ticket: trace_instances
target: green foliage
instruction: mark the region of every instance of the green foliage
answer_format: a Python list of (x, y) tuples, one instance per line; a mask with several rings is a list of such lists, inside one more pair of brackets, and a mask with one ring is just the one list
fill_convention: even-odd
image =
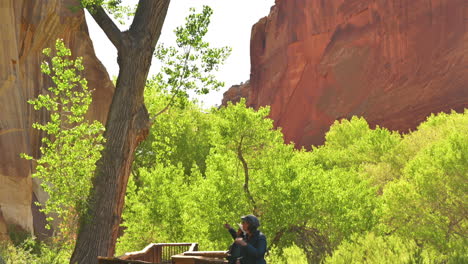
[(467, 113), (466, 109), (464, 114), (460, 114), (453, 112), (450, 114), (441, 113), (437, 115), (432, 115), (428, 117), (427, 121), (422, 123), (418, 126), (417, 130), (404, 136), (401, 143), (393, 150), (392, 157), (389, 161), (392, 165), (392, 167), (396, 168), (399, 175), (403, 174), (402, 170), (411, 159), (420, 152), (446, 137), (455, 131), (460, 131), (458, 132), (466, 131), (466, 127), (468, 126), (468, 121), (466, 117)]
[[(136, 152), (136, 158), (134, 168), (149, 167), (153, 166), (156, 162), (169, 162), (176, 166), (180, 161), (185, 169), (185, 173), (189, 174), (194, 162), (204, 174), (205, 166), (205, 158), (209, 151), (210, 147), (206, 139), (209, 135), (210, 125), (206, 120), (205, 115), (188, 100), (188, 92), (192, 90), (199, 94), (205, 94), (212, 90), (216, 90), (225, 84), (216, 80), (213, 74), (230, 54), (230, 48), (210, 48), (208, 43), (204, 40), (213, 10), (205, 5), (201, 13), (196, 13), (193, 7), (184, 25), (176, 28), (175, 32), (177, 47), (165, 47), (161, 45), (155, 50), (155, 57), (161, 62), (161, 69), (159, 73), (148, 80), (145, 90), (145, 103), (154, 123), (153, 126), (157, 128), (152, 130), (147, 140), (140, 145)], [(138, 170), (134, 169), (133, 173), (138, 175)], [(171, 111), (166, 115), (161, 115), (167, 111)], [(183, 109), (187, 108), (188, 112)]]
[(135, 14), (137, 6), (135, 5), (136, 6), (123, 5), (121, 4), (122, 0), (110, 0), (106, 1), (103, 1), (102, 5), (106, 10), (106, 11), (114, 17), (120, 24), (124, 25), (126, 21), (129, 17), (133, 17)]
[[(31, 249), (23, 249), (20, 245), (19, 247), (15, 247), (14, 245), (4, 241), (3, 240), (0, 244), (0, 264), (22, 264), (37, 263), (37, 257), (35, 254), (31, 253)], [(3, 260), (4, 262), (1, 261)]]
[[(467, 229), (466, 212), (468, 197), (468, 189), (465, 183), (468, 179), (468, 111), (463, 114), (451, 113), (451, 115), (443, 114), (431, 117), (419, 127), (419, 130), (405, 138), (407, 149), (415, 152), (402, 169), (402, 177), (388, 185), (384, 191), (383, 200), (384, 201), (382, 222), (386, 231), (396, 232), (402, 236), (416, 239), (419, 243), (436, 249), (441, 254), (453, 255), (466, 253), (460, 253), (460, 249), (466, 246)], [(414, 145), (418, 145), (419, 151), (415, 151)]]
[[(49, 194), (49, 198), (45, 203), (43, 211), (48, 215), (48, 220), (52, 221), (55, 214), (60, 221), (59, 231), (61, 239), (71, 242), (76, 231), (76, 222), (84, 207), (91, 185), (91, 178), (104, 141), (102, 134), (104, 130), (103, 125), (97, 121), (90, 122), (84, 119), (92, 99), (91, 92), (87, 86), (87, 81), (80, 75), (84, 68), (82, 64), (82, 58), (70, 59), (71, 51), (66, 47), (62, 40), (57, 40), (54, 53), (51, 49), (45, 49), (44, 53), (50, 60), (42, 62), (41, 71), (50, 77), (54, 84), (44, 94), (40, 94), (36, 99), (28, 101), (37, 110), (45, 109), (50, 120), (44, 124), (34, 122), (33, 127), (43, 132), (42, 144), (40, 148), (41, 156), (36, 160), (36, 171), (32, 176), (41, 180), (41, 187)], [(31, 160), (33, 157), (23, 154), (24, 158)]]
[[(245, 106), (245, 100), (240, 103), (206, 113), (206, 122), (210, 122), (210, 135), (205, 137), (202, 131), (199, 135), (207, 141), (210, 148), (206, 158), (206, 171), (202, 175), (195, 165), (189, 175), (177, 171), (171, 164), (165, 166), (167, 171), (160, 165), (168, 162), (160, 162), (152, 172), (140, 173), (140, 186), (144, 186), (135, 193), (129, 192), (127, 199), (132, 201), (124, 215), (129, 226), (119, 246), (126, 246), (128, 250), (138, 250), (137, 246), (127, 246), (133, 241), (143, 240), (134, 236), (144, 236), (152, 233), (147, 230), (137, 230), (144, 223), (148, 226), (160, 226), (157, 237), (152, 237), (160, 242), (175, 238), (199, 242), (203, 249), (213, 249), (226, 248), (232, 241), (221, 225), (227, 221), (232, 223), (238, 220), (240, 215), (254, 212), (260, 216), (263, 222), (262, 231), (282, 238), (277, 244), (279, 251), (290, 246), (294, 243), (318, 244), (309, 254), (319, 260), (344, 238), (355, 232), (368, 229), (374, 225), (377, 220), (371, 216), (376, 204), (375, 190), (354, 171), (349, 171), (344, 169), (324, 170), (314, 164), (314, 156), (309, 153), (294, 150), (292, 145), (284, 145), (281, 133), (273, 128), (272, 120), (268, 119), (269, 109), (265, 108), (255, 111)], [(142, 208), (152, 203), (142, 197), (153, 197), (155, 205), (149, 207), (160, 208), (158, 214), (151, 213), (148, 218), (140, 216), (146, 214)], [(153, 182), (147, 182), (153, 177), (161, 184), (166, 181), (162, 176), (174, 183), (167, 192)], [(248, 170), (249, 195), (245, 190), (246, 174), (239, 153), (241, 153)], [(186, 117), (177, 116), (172, 122), (184, 125)], [(181, 215), (174, 215), (171, 208), (176, 203)], [(177, 142), (170, 138), (157, 138), (157, 141)], [(175, 228), (161, 224), (170, 221)], [(161, 155), (165, 159), (174, 160), (170, 155)], [(132, 229), (133, 219), (138, 217), (138, 221)], [(194, 109), (187, 109), (186, 113), (191, 113)], [(140, 213), (130, 215), (133, 210)], [(192, 124), (198, 121), (189, 119)], [(167, 215), (161, 212), (172, 212)], [(173, 178), (176, 174), (179, 179)]]
[(123, 215), (125, 221), (123, 225), (126, 228), (125, 235), (119, 239), (118, 255), (127, 251), (140, 250), (150, 243), (155, 241), (162, 242), (178, 242), (182, 238), (179, 228), (184, 224), (180, 222), (183, 211), (183, 203), (184, 199), (183, 194), (187, 193), (184, 181), (184, 171), (181, 166), (177, 166), (157, 164), (154, 168), (149, 171), (142, 168), (139, 175), (142, 186), (138, 189), (132, 179), (129, 183), (126, 200), (126, 209)]
[[(80, 0), (80, 8), (85, 8), (92, 13), (96, 12), (96, 7), (101, 6), (121, 24), (125, 24), (126, 20), (130, 17), (134, 16), (137, 6), (122, 5), (122, 0)], [(79, 9), (76, 7), (71, 7), (72, 11)]]
[(31, 235), (30, 232), (27, 231), (20, 227), (20, 226), (12, 224), (10, 224), (7, 226), (8, 236), (14, 246), (18, 246), (22, 244), (25, 241), (29, 239), (30, 239)]
[(283, 251), (283, 255), (286, 260), (286, 263), (290, 263), (303, 264), (307, 263), (306, 255), (305, 254), (301, 248), (300, 248), (294, 244), (294, 245), (291, 246), (284, 249)]
[[(302, 263), (304, 254), (309, 263), (329, 262), (334, 263), (361, 263), (365, 259), (370, 263), (464, 263), (466, 259), (466, 221), (465, 217), (467, 168), (467, 123), (468, 113), (433, 116), (415, 132), (402, 136), (381, 128), (371, 129), (363, 118), (353, 118), (349, 121), (336, 122), (331, 128), (325, 144), (310, 151), (298, 150), (283, 143), (280, 131), (273, 129), (272, 121), (268, 119), (268, 107), (255, 111), (246, 107), (244, 100), (239, 103), (205, 113), (202, 118), (192, 118), (198, 110), (190, 106), (170, 113), (177, 114), (164, 120), (173, 124), (161, 124), (167, 137), (154, 138), (154, 146), (162, 147), (167, 141), (166, 154), (162, 150), (159, 160), (150, 166), (151, 170), (145, 169), (137, 192), (127, 194), (133, 199), (128, 211), (154, 203), (145, 210), (157, 209), (139, 222), (137, 226), (154, 225), (157, 230), (149, 241), (198, 241), (204, 250), (218, 250), (226, 248), (233, 241), (221, 225), (238, 221), (241, 214), (254, 213), (260, 217), (262, 224), (261, 229), (267, 236), (269, 245), (274, 246), (268, 258), (273, 263)], [(139, 240), (138, 236), (149, 234), (148, 230), (131, 229), (133, 218), (127, 217), (129, 229), (120, 242)], [(188, 153), (182, 154), (185, 145), (199, 135), (205, 154)], [(172, 156), (172, 144), (177, 146), (178, 155)], [(132, 247), (127, 242), (128, 250), (139, 250), (143, 245)], [(204, 158), (206, 167), (202, 172), (198, 166)], [(248, 193), (245, 187), (246, 179), (246, 167), (248, 174)], [(181, 162), (180, 156), (191, 162)], [(191, 140), (183, 139), (184, 132)], [(170, 187), (158, 186), (173, 183)]]
[(354, 117), (349, 121), (344, 118), (341, 122), (337, 121), (332, 125), (329, 131), (326, 135), (325, 147), (314, 147), (313, 151), (316, 158), (316, 163), (326, 169), (330, 169), (338, 167), (361, 169), (366, 166), (384, 161), (387, 154), (398, 145), (400, 141), (400, 137), (398, 133), (393, 133), (383, 128), (378, 127), (371, 130), (365, 119)]
[(239, 150), (248, 157), (255, 156), (268, 149), (272, 146), (278, 143), (282, 143), (282, 134), (278, 131), (276, 132), (272, 131), (273, 127), (273, 120), (266, 118), (270, 111), (269, 107), (262, 107), (257, 111), (246, 107), (245, 99), (241, 99), (240, 102), (234, 105), (229, 102), (228, 107), (224, 107), (215, 113), (219, 118), (216, 130), (217, 130), (214, 141), (218, 143), (217, 147), (234, 152), (237, 156)]
[(325, 263), (341, 264), (364, 263), (386, 264), (413, 263), (435, 263), (431, 261), (424, 261), (421, 255), (421, 251), (414, 241), (406, 240), (396, 236), (386, 236), (388, 237), (377, 236), (373, 233), (366, 233), (368, 234), (355, 236), (350, 240), (345, 241), (333, 252), (333, 256), (327, 257)]
[[(365, 174), (367, 167), (381, 162), (389, 149), (395, 148), (399, 141), (399, 136), (384, 129), (377, 128), (372, 131), (364, 119), (353, 117), (350, 121), (344, 120), (335, 123), (330, 129), (326, 136), (326, 142), (324, 146), (316, 147), (310, 152), (298, 151), (288, 163), (284, 162), (269, 173), (264, 185), (273, 190), (280, 190), (269, 196), (266, 200), (271, 201), (268, 221), (274, 221), (276, 228), (265, 232), (274, 233), (276, 238), (281, 233), (280, 244), (287, 245), (294, 242), (307, 253), (309, 261), (314, 263), (322, 261), (324, 257), (332, 252), (335, 247), (352, 234), (372, 229), (378, 222), (378, 216), (376, 212), (380, 204), (377, 194), (374, 179)], [(287, 195), (278, 195), (279, 192)], [(283, 182), (282, 186), (277, 184)]]
[[(30, 236), (17, 245), (12, 244), (7, 241), (0, 242), (0, 264), (32, 264), (30, 263), (39, 264), (58, 264), (67, 263), (70, 257), (71, 248), (67, 248), (67, 244), (51, 246), (43, 242), (40, 242)], [(1, 260), (3, 259), (4, 263)]]
[[(213, 132), (210, 138), (212, 145), (209, 155), (206, 160), (207, 167), (206, 172), (206, 177), (197, 177), (190, 187), (192, 192), (187, 195), (191, 205), (186, 209), (185, 223), (191, 227), (196, 226), (206, 231), (197, 235), (187, 230), (188, 238), (203, 241), (202, 247), (212, 249), (219, 248), (219, 243), (227, 247), (232, 240), (222, 226), (226, 222), (239, 221), (240, 215), (255, 212), (260, 215), (263, 210), (263, 199), (260, 191), (262, 184), (258, 175), (263, 175), (268, 165), (259, 166), (255, 157), (261, 157), (265, 153), (272, 150), (275, 146), (283, 146), (281, 135), (278, 131), (272, 130), (272, 120), (264, 118), (269, 114), (267, 108), (256, 111), (245, 106), (245, 101), (238, 102), (238, 104), (212, 111)], [(248, 177), (239, 155), (240, 153), (248, 168)]]
[(176, 36), (176, 47), (166, 47), (163, 45), (159, 45), (156, 50), (154, 55), (160, 62), (160, 72), (153, 77), (152, 80), (160, 93), (166, 94), (169, 106), (177, 102), (181, 106), (185, 105), (188, 94), (187, 92), (191, 90), (198, 94), (207, 94), (211, 90), (217, 90), (225, 84), (217, 80), (213, 74), (226, 59), (230, 55), (231, 49), (227, 47), (217, 48), (210, 48), (209, 43), (203, 40), (206, 34), (210, 23), (210, 18), (213, 12), (210, 7), (204, 5), (202, 13), (195, 13), (195, 9), (191, 8), (191, 13), (186, 19), (185, 25), (176, 28), (174, 32)]
[[(211, 126), (209, 116), (202, 112), (198, 107), (191, 103), (187, 103), (184, 109), (173, 107), (167, 110), (166, 114), (160, 115), (154, 121), (152, 130), (145, 141), (141, 143), (136, 152), (136, 157), (133, 166), (133, 173), (138, 175), (138, 168), (152, 168), (158, 163), (171, 164), (175, 166), (181, 163), (184, 168), (185, 174), (190, 175), (191, 168), (195, 165), (204, 173), (206, 167), (205, 160), (210, 150), (210, 144), (209, 139), (211, 132)], [(153, 87), (147, 86), (145, 93), (149, 94), (145, 98), (150, 112), (155, 112), (163, 108), (166, 103), (165, 98), (158, 97), (153, 91)]]
[[(240, 140), (236, 133), (232, 133), (237, 123), (225, 119), (235, 118), (239, 123), (243, 123), (244, 136), (256, 136), (270, 133), (276, 136), (266, 136), (264, 141), (276, 138), (278, 144), (282, 144), (281, 134), (271, 130), (272, 126), (271, 120), (263, 120), (269, 111), (256, 112), (245, 107), (245, 101), (237, 105), (201, 115), (202, 119), (194, 118), (195, 106), (188, 107), (184, 111), (173, 109), (169, 113), (177, 113), (170, 118), (175, 132), (182, 130), (183, 134), (175, 133), (155, 137), (153, 143), (158, 146), (173, 142), (174, 146), (162, 149), (157, 162), (151, 170), (140, 168), (138, 174), (138, 184), (140, 188), (132, 184), (127, 196), (127, 208), (124, 213), (124, 218), (128, 222), (127, 231), (120, 241), (119, 247), (127, 248), (121, 251), (138, 249), (137, 245), (131, 245), (135, 240), (143, 240), (141, 237), (135, 239), (135, 236), (146, 236), (152, 232), (139, 230), (141, 223), (157, 228), (158, 237), (151, 237), (160, 241), (178, 241), (177, 238), (187, 241), (197, 241), (202, 242), (203, 248), (218, 248), (220, 239), (225, 248), (232, 241), (221, 226), (226, 221), (236, 221), (239, 216), (238, 212), (249, 213), (252, 207), (243, 189), (244, 175), (237, 153)], [(186, 142), (190, 146), (190, 141), (180, 137), (187, 131), (189, 135), (193, 133), (201, 138), (207, 151), (200, 155), (195, 152), (190, 155), (183, 153)], [(246, 159), (253, 155), (252, 150), (247, 147), (257, 145), (257, 152), (262, 147), (252, 139), (247, 139), (243, 142), (250, 144), (245, 147)], [(200, 158), (204, 160), (206, 167), (203, 174), (197, 163)], [(181, 155), (186, 162), (192, 165), (189, 171), (181, 160)], [(232, 138), (220, 137), (219, 133), (228, 133)], [(177, 203), (179, 215), (172, 213)], [(140, 208), (149, 204), (153, 204), (148, 210)], [(217, 233), (207, 232), (212, 229), (217, 229)], [(194, 233), (194, 229), (207, 231)], [(167, 186), (160, 186), (162, 182), (167, 182)], [(226, 143), (234, 140), (238, 142), (230, 144)], [(207, 212), (206, 208), (214, 209)], [(164, 151), (170, 152), (165, 155)], [(186, 112), (182, 115), (176, 114)], [(180, 140), (182, 144), (176, 143)]]
[(298, 245), (293, 244), (292, 246), (285, 248), (281, 251), (276, 248), (273, 248), (269, 250), (268, 254), (265, 259), (267, 263), (284, 264), (308, 264), (307, 259), (305, 254), (302, 249), (297, 246)]

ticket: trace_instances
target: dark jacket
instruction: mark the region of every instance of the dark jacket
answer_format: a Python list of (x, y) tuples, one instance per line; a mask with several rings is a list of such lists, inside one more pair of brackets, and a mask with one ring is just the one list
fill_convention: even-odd
[(247, 241), (247, 246), (243, 246), (241, 249), (242, 260), (241, 263), (244, 264), (267, 264), (264, 258), (266, 251), (267, 246), (266, 239), (265, 235), (259, 231), (256, 231), (252, 236), (247, 238), (246, 243)]
[(235, 239), (238, 237), (240, 237), (244, 238), (244, 237), (243, 235), (239, 236), (238, 235), (236, 231), (232, 228), (229, 228), (228, 230), (234, 240)]
[[(237, 259), (240, 257), (242, 257), (241, 254), (241, 250), (242, 250), (241, 246), (233, 242), (230, 246), (228, 251), (228, 255), (227, 259), (229, 264), (235, 264)], [(234, 240), (239, 237), (245, 239), (243, 234), (239, 234), (232, 228), (228, 229), (228, 230)]]

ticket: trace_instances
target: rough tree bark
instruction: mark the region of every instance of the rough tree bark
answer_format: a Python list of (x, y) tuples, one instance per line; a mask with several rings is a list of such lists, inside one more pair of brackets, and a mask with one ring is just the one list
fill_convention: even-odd
[(105, 133), (106, 143), (101, 159), (98, 161), (86, 216), (81, 221), (77, 241), (70, 263), (97, 263), (97, 256), (113, 256), (117, 237), (128, 179), (135, 149), (141, 141), (145, 139), (150, 125), (148, 114), (143, 102), (143, 93), (155, 47), (160, 35), (161, 29), (165, 19), (170, 0), (140, 0), (131, 26), (128, 31), (121, 32), (100, 6), (94, 7), (93, 17), (106, 34), (118, 51), (118, 62), (120, 69), (115, 91), (109, 111)]

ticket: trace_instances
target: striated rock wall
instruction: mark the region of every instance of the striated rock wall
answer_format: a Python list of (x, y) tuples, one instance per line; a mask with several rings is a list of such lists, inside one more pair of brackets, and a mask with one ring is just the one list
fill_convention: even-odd
[[(0, 24), (1, 28), (0, 63), (0, 197), (0, 227), (13, 224), (31, 232), (33, 231), (32, 200), (33, 188), (38, 198), (44, 197), (39, 188), (34, 188), (31, 177), (32, 164), (19, 158), (19, 153), (33, 154), (37, 158), (39, 151), (40, 137), (39, 133), (31, 128), (32, 123), (45, 120), (45, 115), (36, 111), (28, 104), (27, 100), (34, 98), (52, 84), (50, 80), (40, 72), (40, 63), (44, 58), (41, 52), (45, 47), (53, 47), (57, 38), (62, 38), (71, 49), (74, 56), (84, 56), (85, 74), (90, 88), (95, 89), (93, 96), (94, 100), (89, 112), (89, 118), (105, 121), (108, 109), (114, 88), (104, 67), (96, 57), (88, 32), (83, 11), (71, 12), (68, 7), (76, 6), (78, 2), (74, 0), (2, 0), (0, 4)], [(0, 238), (4, 233), (4, 228), (0, 228)]]
[(468, 0), (402, 0), (396, 1), (374, 0), (277, 0), (268, 17), (262, 19), (252, 28), (251, 51), (251, 87), (248, 104), (255, 107), (271, 105), (271, 115), (276, 125), (283, 128), (286, 142), (293, 141), (299, 146), (309, 146), (323, 143), (325, 133), (334, 120), (354, 116), (363, 116), (372, 124), (403, 132), (413, 129), (431, 113), (468, 108)]

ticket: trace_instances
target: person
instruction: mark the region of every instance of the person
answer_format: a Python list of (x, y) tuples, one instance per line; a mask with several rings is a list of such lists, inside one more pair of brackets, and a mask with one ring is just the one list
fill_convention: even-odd
[(239, 226), (238, 230), (236, 231), (227, 223), (225, 223), (224, 226), (229, 232), (233, 238), (234, 240), (238, 237), (243, 237), (245, 236), (244, 232), (245, 233), (243, 229), (242, 231), (242, 225), (240, 224), (238, 224)]
[[(247, 215), (241, 217), (242, 223), (242, 228), (245, 232), (245, 237), (236, 237), (234, 243), (240, 246), (240, 256), (241, 254), (240, 263), (243, 264), (266, 264), (265, 255), (267, 247), (266, 238), (264, 234), (258, 230), (260, 223), (257, 217), (253, 215)], [(229, 231), (232, 236), (234, 230), (230, 227)]]
[[(229, 247), (227, 259), (229, 264), (240, 264), (241, 254), (241, 246), (234, 242)], [(237, 232), (227, 223), (225, 223), (224, 226), (229, 232), (233, 238), (234, 240), (239, 237), (239, 238), (243, 238), (245, 237), (244, 232), (240, 224)]]

